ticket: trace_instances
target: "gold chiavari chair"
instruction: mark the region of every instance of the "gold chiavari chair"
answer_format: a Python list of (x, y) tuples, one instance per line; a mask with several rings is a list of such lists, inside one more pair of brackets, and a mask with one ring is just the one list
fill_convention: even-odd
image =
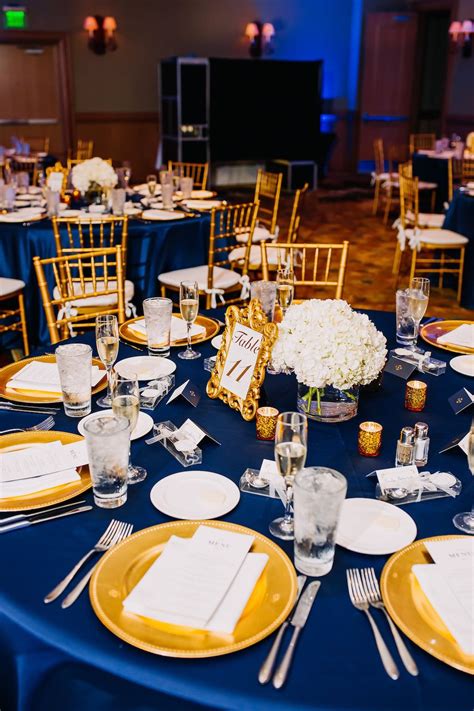
[(22, 137), (21, 140), (22, 142), (27, 144), (30, 146), (30, 150), (35, 153), (44, 153), (48, 154), (50, 149), (50, 138), (45, 136), (41, 137), (30, 137)]
[(464, 183), (474, 181), (474, 158), (464, 158), (462, 162), (461, 180), (463, 184)]
[[(314, 287), (318, 289), (334, 288), (334, 298), (338, 299), (342, 297), (349, 244), (348, 240), (341, 243), (331, 244), (279, 243), (261, 242), (263, 280), (269, 280), (269, 263), (277, 264), (277, 268), (292, 266), (295, 276), (295, 292), (297, 287)], [(310, 298), (319, 297), (319, 293), (310, 293)], [(275, 253), (274, 257), (269, 256), (271, 252)]]
[(466, 140), (466, 150), (473, 154), (474, 154), (474, 132), (471, 132), (467, 135)]
[[(166, 290), (179, 291), (181, 281), (186, 280), (197, 281), (200, 295), (206, 295), (206, 308), (216, 307), (217, 301), (216, 296), (219, 296), (222, 302), (228, 304), (239, 302), (247, 296), (249, 255), (257, 217), (258, 203), (246, 203), (218, 208), (214, 208), (211, 212), (210, 237), (208, 256), (208, 264), (160, 274), (159, 279), (162, 295), (166, 296)], [(236, 237), (244, 232), (248, 234), (247, 245), (244, 258), (239, 266), (240, 273), (234, 270), (234, 265), (229, 259), (229, 254), (238, 244)], [(224, 294), (236, 292), (240, 291), (239, 296), (224, 299)]]
[(186, 162), (168, 161), (168, 170), (174, 174), (177, 178), (186, 177), (191, 177), (193, 180), (193, 188), (205, 190), (207, 186), (209, 167), (209, 163), (192, 163)]
[(391, 179), (390, 173), (385, 171), (384, 147), (382, 138), (374, 139), (373, 146), (374, 150), (375, 168), (374, 172), (372, 174), (372, 180), (374, 187), (374, 197), (372, 209), (372, 214), (376, 215), (378, 211), (379, 205), (381, 188), (387, 189), (388, 187), (387, 181)]
[(11, 170), (11, 162), (9, 158), (3, 158), (0, 163), (0, 178), (6, 183), (10, 182)]
[(448, 174), (448, 188), (449, 202), (453, 199), (454, 187), (460, 185), (462, 182), (463, 158), (456, 158), (449, 159)]
[(305, 183), (302, 188), (296, 190), (292, 208), (292, 211), (289, 224), (287, 236), (286, 238), (288, 242), (294, 242), (298, 240), (299, 229), (306, 195), (309, 188), (309, 184)]
[(444, 221), (444, 215), (440, 213), (423, 213), (419, 212), (419, 205), (420, 185), (425, 184), (417, 178), (413, 178), (412, 171), (412, 163), (409, 161), (399, 166), (400, 176), (404, 182), (404, 190), (403, 201), (401, 197), (401, 186), (400, 189), (400, 219), (403, 226), (424, 229), (441, 227)]
[(254, 202), (259, 203), (258, 220), (259, 224), (267, 228), (271, 235), (276, 235), (278, 211), (283, 175), (282, 173), (271, 173), (258, 169), (254, 198)]
[(409, 141), (409, 145), (410, 155), (411, 155), (419, 150), (434, 150), (435, 146), (436, 136), (434, 133), (414, 133), (410, 134)]
[[(402, 255), (407, 241), (412, 251), (410, 271), (410, 280), (417, 274), (438, 274), (438, 286), (442, 289), (444, 274), (457, 274), (458, 280), (457, 301), (460, 302), (465, 255), (465, 247), (468, 242), (467, 238), (457, 233), (437, 227), (424, 226), (420, 219), (422, 215), (419, 211), (418, 178), (405, 177), (401, 170), (400, 179), (400, 206), (401, 206), (399, 231), (393, 267), (393, 273), (398, 277)], [(446, 252), (459, 251), (459, 256), (447, 256)]]
[(387, 179), (382, 182), (382, 188), (384, 192), (385, 201), (384, 222), (385, 226), (387, 224), (393, 203), (399, 201), (399, 177), (398, 173), (399, 167), (406, 158), (406, 151), (405, 147), (392, 145), (389, 149), (389, 170)]
[[(82, 252), (74, 251), (59, 257), (43, 259), (35, 255), (33, 261), (47, 322), (51, 343), (55, 343), (74, 334), (74, 327), (91, 328), (95, 326), (95, 319), (98, 314), (116, 314), (119, 322), (123, 323), (125, 318), (124, 297), (124, 280), (122, 265), (121, 246), (99, 250), (93, 249)], [(55, 286), (52, 298), (48, 285), (47, 274), (48, 270), (52, 270)]]
[(78, 139), (77, 141), (75, 155), (75, 159), (81, 161), (89, 159), (93, 157), (94, 144), (94, 140)]
[(29, 181), (30, 185), (36, 185), (39, 171), (39, 162), (37, 157), (31, 156), (15, 156), (10, 159), (10, 168), (12, 173), (27, 173), (29, 177)]
[[(4, 303), (5, 307), (0, 307), (0, 334), (7, 332), (18, 332), (22, 335), (24, 355), (29, 355), (29, 349), (25, 311), (24, 302), (24, 293), (25, 283), (21, 280), (3, 277), (0, 277), (0, 303)], [(18, 307), (12, 308), (9, 302), (17, 301)]]

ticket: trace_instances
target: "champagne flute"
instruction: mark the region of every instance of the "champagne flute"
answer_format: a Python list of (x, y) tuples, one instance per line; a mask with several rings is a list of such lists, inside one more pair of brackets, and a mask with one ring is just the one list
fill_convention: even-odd
[(201, 357), (200, 353), (193, 350), (191, 346), (191, 327), (197, 317), (199, 306), (199, 292), (197, 282), (191, 281), (183, 281), (180, 285), (180, 309), (181, 315), (187, 326), (187, 346), (186, 350), (179, 352), (178, 357), (188, 360)]
[(111, 372), (114, 364), (117, 358), (119, 346), (119, 337), (117, 316), (113, 314), (103, 314), (96, 317), (96, 345), (99, 357), (106, 369), (107, 375), (107, 393), (97, 401), (97, 406), (105, 408), (110, 408), (112, 403), (111, 396)]
[(149, 193), (150, 197), (153, 197), (155, 194), (157, 186), (157, 176), (153, 174), (149, 174), (146, 179)]
[[(456, 514), (453, 518), (453, 523), (455, 527), (465, 533), (474, 535), (474, 503), (471, 507), (471, 511)], [(474, 476), (474, 419), (472, 422), (468, 440), (468, 465), (472, 475)]]
[(277, 421), (275, 436), (275, 458), (279, 474), (283, 476), (286, 490), (286, 500), (284, 516), (276, 519), (270, 523), (269, 529), (271, 534), (278, 538), (291, 541), (294, 537), (294, 522), (291, 508), (293, 495), (293, 484), (295, 476), (305, 466), (307, 451), (307, 416), (297, 412), (286, 412), (280, 414)]
[(277, 271), (277, 298), (284, 318), (287, 310), (293, 301), (294, 291), (294, 273), (291, 267), (286, 267)]
[[(125, 378), (115, 373), (112, 388), (112, 409), (115, 415), (124, 417), (129, 421), (130, 429), (130, 435), (132, 435), (137, 423), (140, 410), (140, 400), (139, 385), (136, 376)], [(127, 476), (128, 484), (134, 484), (143, 481), (147, 475), (146, 469), (134, 465), (129, 461)]]
[(416, 345), (421, 321), (426, 312), (428, 304), (430, 291), (430, 280), (426, 278), (415, 277), (411, 279), (410, 286), (408, 290), (408, 312), (415, 324), (415, 339), (410, 349), (417, 352), (422, 352)]

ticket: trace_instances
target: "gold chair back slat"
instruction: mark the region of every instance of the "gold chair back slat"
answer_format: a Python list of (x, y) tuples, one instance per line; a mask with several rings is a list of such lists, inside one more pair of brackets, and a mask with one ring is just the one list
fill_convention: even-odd
[(254, 202), (259, 202), (258, 221), (262, 224), (269, 230), (271, 234), (274, 234), (276, 229), (283, 173), (271, 173), (259, 169), (257, 175), (257, 180), (255, 189)]
[(347, 260), (349, 241), (334, 244), (318, 244), (261, 242), (262, 264), (263, 279), (268, 280), (270, 275), (269, 264), (276, 265), (277, 269), (291, 265), (295, 275), (295, 287), (309, 287), (334, 288), (334, 298), (338, 299), (342, 297)]
[(468, 182), (474, 181), (474, 158), (464, 158), (462, 162), (461, 179), (463, 183)]
[(434, 150), (435, 146), (436, 136), (434, 133), (414, 133), (410, 134), (409, 143), (410, 155), (420, 150)]
[(187, 177), (191, 177), (193, 180), (193, 188), (205, 190), (207, 186), (209, 167), (209, 163), (195, 163), (172, 161), (168, 161), (168, 170), (173, 173), (176, 178)]
[(287, 240), (289, 242), (297, 242), (302, 212), (304, 207), (304, 202), (309, 186), (306, 182), (303, 187), (296, 190), (288, 229)]
[(94, 144), (94, 140), (78, 139), (77, 141), (75, 155), (75, 159), (82, 161), (89, 159), (93, 157)]
[(418, 227), (419, 207), (419, 201), (418, 178), (414, 178), (406, 174), (404, 170), (406, 164), (401, 166), (399, 179), (400, 191), (400, 217), (402, 228)]
[(61, 256), (66, 250), (103, 249), (120, 245), (122, 249), (123, 271), (126, 272), (128, 237), (128, 216), (101, 216), (87, 220), (80, 220), (76, 218), (61, 217), (53, 217), (52, 222), (57, 256)]

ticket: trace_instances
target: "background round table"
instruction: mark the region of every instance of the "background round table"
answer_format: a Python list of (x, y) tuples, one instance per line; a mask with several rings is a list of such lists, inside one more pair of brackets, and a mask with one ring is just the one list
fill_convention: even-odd
[(459, 189), (455, 191), (444, 221), (443, 228), (451, 230), (460, 234), (468, 238), (469, 242), (466, 246), (464, 271), (463, 284), (461, 298), (461, 305), (467, 308), (474, 309), (474, 195), (470, 195), (467, 191)]
[[(210, 708), (261, 711), (315, 709), (319, 711), (434, 711), (472, 711), (472, 678), (438, 661), (408, 641), (421, 674), (415, 679), (403, 669), (382, 614), (373, 611), (399, 666), (401, 679), (393, 682), (384, 672), (365, 616), (350, 605), (344, 573), (348, 567), (374, 566), (378, 576), (388, 556), (363, 556), (337, 547), (333, 571), (325, 577), (311, 615), (302, 633), (288, 680), (282, 691), (258, 684), (257, 673), (273, 639), (267, 639), (236, 654), (208, 659), (174, 659), (152, 655), (124, 643), (108, 631), (94, 615), (86, 592), (71, 608), (63, 611), (57, 601), (45, 607), (43, 597), (99, 537), (112, 517), (135, 524), (135, 531), (170, 520), (153, 508), (148, 495), (156, 481), (182, 468), (159, 443), (148, 447), (142, 438), (132, 444), (132, 461), (149, 469), (146, 481), (130, 488), (127, 505), (112, 512), (95, 508), (91, 512), (3, 535), (0, 548), (0, 703), (2, 711), (78, 711), (87, 708), (103, 711), (145, 711)], [(362, 393), (357, 417), (342, 424), (309, 423), (308, 463), (334, 467), (348, 478), (348, 497), (374, 497), (375, 482), (365, 476), (374, 469), (393, 466), (396, 441), (402, 426), (422, 420), (429, 424), (431, 440), (429, 470), (450, 470), (463, 481), (463, 492), (459, 497), (434, 500), (403, 507), (415, 520), (419, 538), (456, 532), (452, 523), (453, 514), (470, 508), (474, 495), (474, 481), (469, 472), (465, 455), (458, 448), (442, 455), (436, 453), (451, 437), (468, 431), (472, 414), (468, 410), (455, 417), (448, 403), (448, 397), (470, 383), (468, 379), (449, 368), (442, 377), (419, 376), (428, 383), (428, 402), (424, 413), (409, 413), (403, 406), (405, 381), (387, 374), (379, 391)], [(195, 410), (187, 402), (161, 403), (152, 414), (156, 422), (169, 419), (179, 426), (188, 416), (204, 426), (223, 444), (205, 444), (202, 464), (195, 468), (219, 472), (238, 482), (246, 467), (259, 467), (263, 458), (273, 458), (273, 444), (256, 440), (254, 422), (245, 422), (238, 413), (204, 394), (209, 374), (203, 368), (203, 358), (188, 363), (178, 359), (174, 348), (177, 386), (189, 378), (201, 390), (201, 401)], [(243, 493), (238, 506), (224, 519), (247, 526), (268, 535), (268, 523), (283, 511), (280, 501)], [(264, 384), (268, 402), (282, 411), (296, 408), (296, 382), (292, 376), (267, 376)], [(384, 427), (381, 455), (373, 460), (357, 455), (357, 432), (360, 421), (377, 419)], [(42, 416), (0, 412), (0, 428), (31, 425)], [(392, 347), (396, 321), (391, 313), (370, 312), (375, 324), (386, 334)], [(78, 422), (59, 414), (56, 429), (75, 431)], [(208, 342), (197, 347), (205, 357), (216, 352)], [(121, 344), (119, 358), (136, 355), (136, 351)], [(435, 356), (449, 361), (450, 354), (435, 349)], [(287, 553), (292, 557), (292, 544), (281, 542)], [(81, 339), (94, 342), (91, 334)]]
[[(415, 153), (412, 158), (413, 170), (413, 176), (418, 178), (423, 181), (437, 184), (434, 213), (442, 213), (444, 209), (444, 204), (449, 201), (449, 188), (448, 165), (448, 159), (428, 156), (419, 153)], [(420, 211), (427, 212), (432, 212), (431, 207), (431, 191), (422, 191), (419, 199), (423, 201), (420, 207)]]

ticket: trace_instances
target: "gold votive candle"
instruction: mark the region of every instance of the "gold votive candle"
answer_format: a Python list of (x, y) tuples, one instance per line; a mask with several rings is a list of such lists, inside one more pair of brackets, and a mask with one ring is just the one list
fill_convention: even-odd
[(427, 394), (427, 386), (424, 382), (416, 380), (411, 380), (406, 383), (405, 400), (405, 408), (411, 411), (418, 412), (422, 411), (425, 407)]
[(378, 455), (380, 451), (382, 439), (382, 434), (383, 428), (381, 424), (372, 421), (362, 422), (359, 426), (358, 439), (358, 448), (359, 454), (363, 456), (374, 457)]
[(256, 427), (257, 439), (262, 440), (274, 440), (275, 435), (277, 420), (279, 412), (276, 408), (265, 406), (257, 409), (256, 416)]

